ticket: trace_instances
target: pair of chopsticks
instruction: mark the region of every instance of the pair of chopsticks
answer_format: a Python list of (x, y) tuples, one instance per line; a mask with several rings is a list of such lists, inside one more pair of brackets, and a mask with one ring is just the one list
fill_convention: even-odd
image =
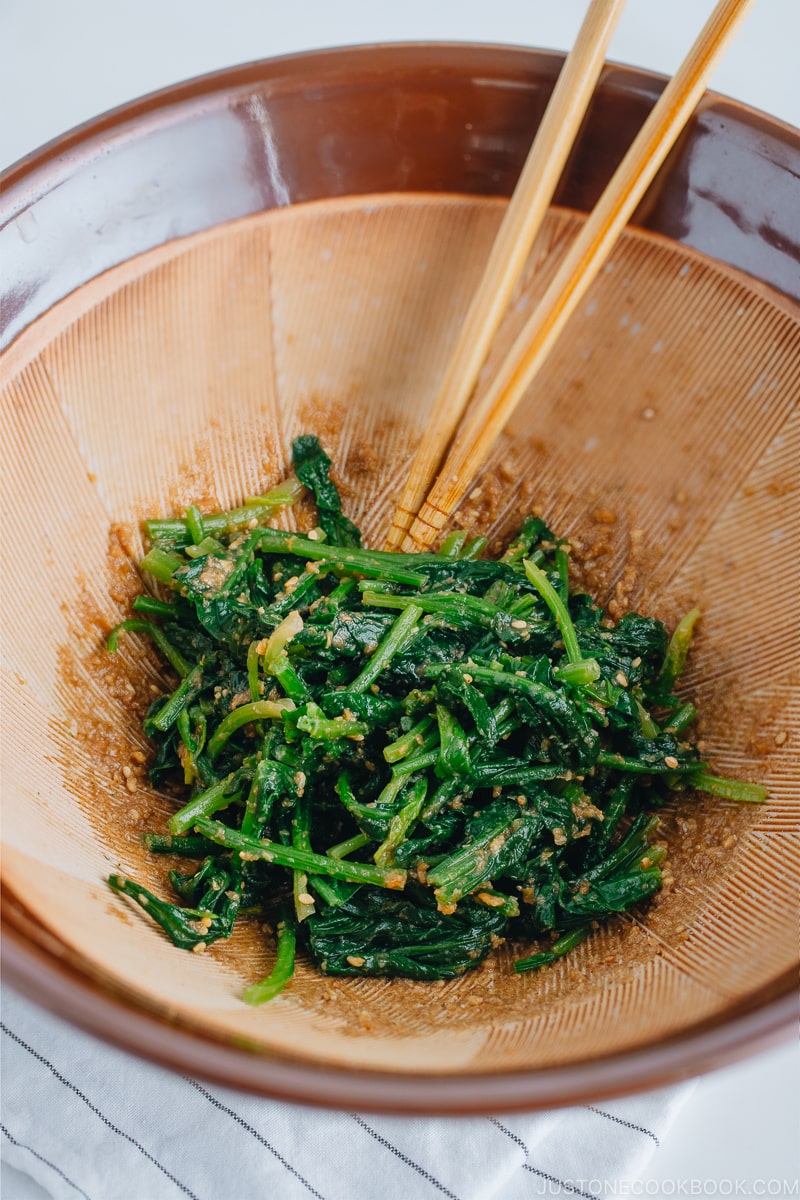
[(592, 0), (575, 44), (566, 60), (492, 248), (482, 280), (472, 302), (455, 351), (392, 522), (387, 549), (428, 549), (448, 520), (487, 457), (491, 447), (544, 362), (562, 330), (606, 260), (615, 243), (694, 110), (711, 75), (755, 0), (720, 0), (675, 75), (671, 79), (578, 235), (545, 293), (522, 330), (484, 395), (466, 412), (479, 373), (548, 208), (594, 90), (612, 34), (626, 0)]

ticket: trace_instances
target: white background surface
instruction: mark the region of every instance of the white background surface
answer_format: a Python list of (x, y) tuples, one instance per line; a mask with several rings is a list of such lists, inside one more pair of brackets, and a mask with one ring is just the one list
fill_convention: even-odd
[[(74, 125), (116, 105), (176, 81), (242, 61), (325, 46), (388, 40), (472, 40), (519, 43), (564, 49), (572, 42), (584, 9), (584, 0), (330, 0), (71, 0), (1, 0), (0, 15), (0, 165), (5, 166)], [(638, 1195), (797, 1195), (798, 1136), (800, 1132), (799, 1051), (796, 1043), (702, 1080), (641, 1184)], [(800, 126), (800, 0), (759, 0), (712, 84), (717, 89)], [(674, 70), (711, 8), (710, 0), (630, 0), (608, 57), (665, 72)], [(3, 1171), (4, 1200), (40, 1200), (46, 1194), (7, 1168)]]

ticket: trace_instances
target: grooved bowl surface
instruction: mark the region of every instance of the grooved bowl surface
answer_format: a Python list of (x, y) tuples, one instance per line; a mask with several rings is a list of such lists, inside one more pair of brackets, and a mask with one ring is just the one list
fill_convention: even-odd
[[(761, 282), (657, 233), (633, 227), (624, 235), (454, 519), (499, 543), (532, 507), (575, 544), (575, 580), (619, 614), (632, 607), (673, 621), (695, 602), (704, 613), (682, 689), (701, 708), (704, 751), (716, 771), (766, 783), (770, 800), (755, 808), (683, 792), (661, 814), (673, 882), (649, 904), (601, 929), (553, 968), (516, 977), (510, 965), (524, 947), (503, 946), (472, 974), (440, 985), (376, 980), (328, 980), (304, 960), (290, 989), (263, 1009), (251, 1010), (238, 999), (243, 986), (266, 973), (274, 956), (271, 939), (253, 920), (200, 956), (181, 952), (102, 881), (117, 868), (162, 891), (170, 863), (144, 854), (139, 834), (162, 825), (172, 806), (147, 785), (141, 715), (162, 676), (147, 642), (128, 636), (112, 659), (103, 640), (140, 590), (141, 519), (182, 512), (189, 503), (226, 508), (284, 477), (293, 436), (317, 431), (337, 466), (347, 512), (379, 546), (504, 208), (501, 197), (393, 189), (314, 200), (226, 221), (127, 259), (72, 291), (19, 334), (3, 357), (4, 531), (4, 621), (3, 704), (4, 754), (3, 878), (8, 925), (31, 949), (23, 975), (30, 991), (40, 961), (49, 1004), (57, 1003), (59, 970), (76, 1021), (75, 981), (85, 983), (102, 1032), (131, 1044), (122, 1027), (148, 1012), (160, 1033), (143, 1035), (141, 1051), (233, 1083), (307, 1099), (410, 1109), (545, 1103), (603, 1090), (602, 1063), (614, 1091), (648, 1079), (623, 1065), (672, 1038), (676, 1044), (761, 1012), (790, 991), (796, 967), (800, 833), (799, 568), (800, 308)], [(573, 208), (552, 208), (478, 387), (514, 337), (585, 217)], [(598, 1062), (593, 1083), (534, 1083)], [(676, 1053), (674, 1074), (689, 1072), (699, 1052)], [(367, 1076), (395, 1089), (378, 1097)], [(125, 787), (126, 766), (133, 768), (137, 791)]]
[[(140, 587), (134, 564), (142, 551), (138, 521), (144, 513), (180, 511), (191, 499), (225, 507), (280, 480), (292, 436), (316, 428), (340, 468), (348, 509), (378, 545), (502, 209), (496, 200), (385, 196), (363, 201), (325, 202), (251, 219), (161, 250), (91, 285), (59, 306), (55, 336), (22, 339), (4, 403), (9, 448), (8, 522), (22, 529), (34, 495), (41, 520), (38, 553), (26, 541), (7, 550), (6, 770), (14, 797), (4, 822), (6, 884), (73, 954), (156, 1010), (211, 1036), (248, 1039), (273, 1053), (344, 1067), (441, 1074), (552, 1066), (636, 1047), (718, 1017), (791, 969), (794, 957), (798, 793), (791, 762), (799, 731), (792, 682), (798, 659), (797, 556), (788, 552), (797, 533), (798, 317), (741, 280), (649, 234), (627, 234), (474, 489), (459, 519), (496, 537), (509, 533), (529, 504), (580, 544), (577, 559), (589, 585), (619, 609), (633, 604), (671, 619), (684, 603), (698, 601), (706, 614), (685, 691), (702, 702), (704, 742), (718, 770), (768, 782), (772, 798), (762, 810), (689, 795), (670, 805), (662, 818), (675, 884), (651, 906), (604, 929), (553, 969), (517, 978), (508, 946), (472, 974), (441, 986), (372, 980), (326, 981), (305, 963), (287, 994), (260, 1011), (242, 1005), (237, 993), (270, 966), (270, 940), (253, 924), (201, 957), (179, 952), (101, 881), (116, 866), (158, 889), (165, 867), (139, 850), (137, 836), (171, 810), (143, 779), (132, 796), (120, 771), (145, 744), (138, 723), (159, 669), (148, 647), (132, 637), (114, 659), (105, 658), (102, 639)], [(546, 281), (581, 217), (554, 210), (498, 344), (498, 352)], [(754, 613), (751, 595), (766, 556), (771, 578)]]

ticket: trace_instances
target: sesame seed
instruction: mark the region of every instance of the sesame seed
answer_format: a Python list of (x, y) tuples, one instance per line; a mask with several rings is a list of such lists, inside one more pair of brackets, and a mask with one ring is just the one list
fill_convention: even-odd
[(626, 675), (622, 671), (618, 671), (614, 677), (615, 681), (619, 686), (624, 687), (628, 687), (628, 680)]
[(631, 667), (635, 669), (639, 667), (642, 663), (642, 659), (639, 655), (631, 661)]
[(128, 765), (122, 766), (122, 774), (126, 779), (131, 777), (132, 773), (132, 768)]
[(298, 893), (297, 899), (300, 904), (305, 905), (314, 905), (314, 898), (310, 893), (306, 892)]
[(198, 941), (192, 948), (192, 953), (203, 953), (206, 949), (206, 943), (203, 941)]
[(677, 769), (679, 765), (677, 758), (671, 755), (669, 755), (664, 757), (664, 762), (667, 767), (671, 769)]
[(787, 740), (788, 735), (786, 731), (782, 730), (775, 734), (774, 739), (775, 744), (779, 746), (784, 744)]
[(365, 961), (364, 957), (358, 956), (347, 956), (346, 960), (348, 964), (354, 967), (358, 968), (364, 965)]
[(511, 623), (511, 628), (519, 630), (523, 630), (527, 628), (527, 622), (521, 619), (514, 619)]

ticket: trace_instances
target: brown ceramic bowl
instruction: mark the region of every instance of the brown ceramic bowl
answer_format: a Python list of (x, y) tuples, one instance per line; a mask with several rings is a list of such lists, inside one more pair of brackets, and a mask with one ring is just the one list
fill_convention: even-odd
[[(257, 1012), (239, 1002), (241, 986), (269, 968), (269, 941), (252, 928), (203, 957), (182, 954), (102, 883), (115, 864), (160, 887), (162, 866), (143, 857), (138, 833), (163, 821), (164, 806), (135, 771), (132, 797), (121, 770), (143, 746), (137, 715), (159, 666), (133, 637), (112, 664), (101, 642), (136, 590), (141, 516), (198, 501), (226, 504), (281, 477), (290, 436), (317, 427), (340, 466), (351, 513), (379, 540), (497, 224), (563, 59), (555, 54), (503, 47), (424, 45), (342, 49), (250, 65), (183, 84), (104, 116), (37, 152), (6, 174), (0, 247), (5, 273), (3, 383), (5, 528), (27, 532), (4, 546), (4, 955), (7, 980), (40, 1003), (128, 1050), (235, 1087), (331, 1105), (406, 1111), (474, 1112), (569, 1103), (684, 1078), (765, 1046), (788, 1032), (794, 1017), (798, 826), (797, 575), (798, 381), (800, 377), (800, 138), (795, 131), (719, 96), (707, 96), (498, 447), (458, 520), (482, 523), (499, 538), (532, 503), (579, 543), (579, 569), (592, 589), (620, 610), (635, 603), (669, 619), (695, 599), (706, 613), (686, 688), (703, 703), (706, 751), (719, 770), (767, 782), (771, 798), (758, 810), (682, 795), (662, 815), (675, 883), (650, 907), (610, 926), (550, 970), (515, 978), (507, 946), (476, 972), (438, 988), (401, 982), (322, 979), (305, 963), (285, 995)], [(664, 86), (658, 76), (609, 65), (494, 353), (499, 355)]]

